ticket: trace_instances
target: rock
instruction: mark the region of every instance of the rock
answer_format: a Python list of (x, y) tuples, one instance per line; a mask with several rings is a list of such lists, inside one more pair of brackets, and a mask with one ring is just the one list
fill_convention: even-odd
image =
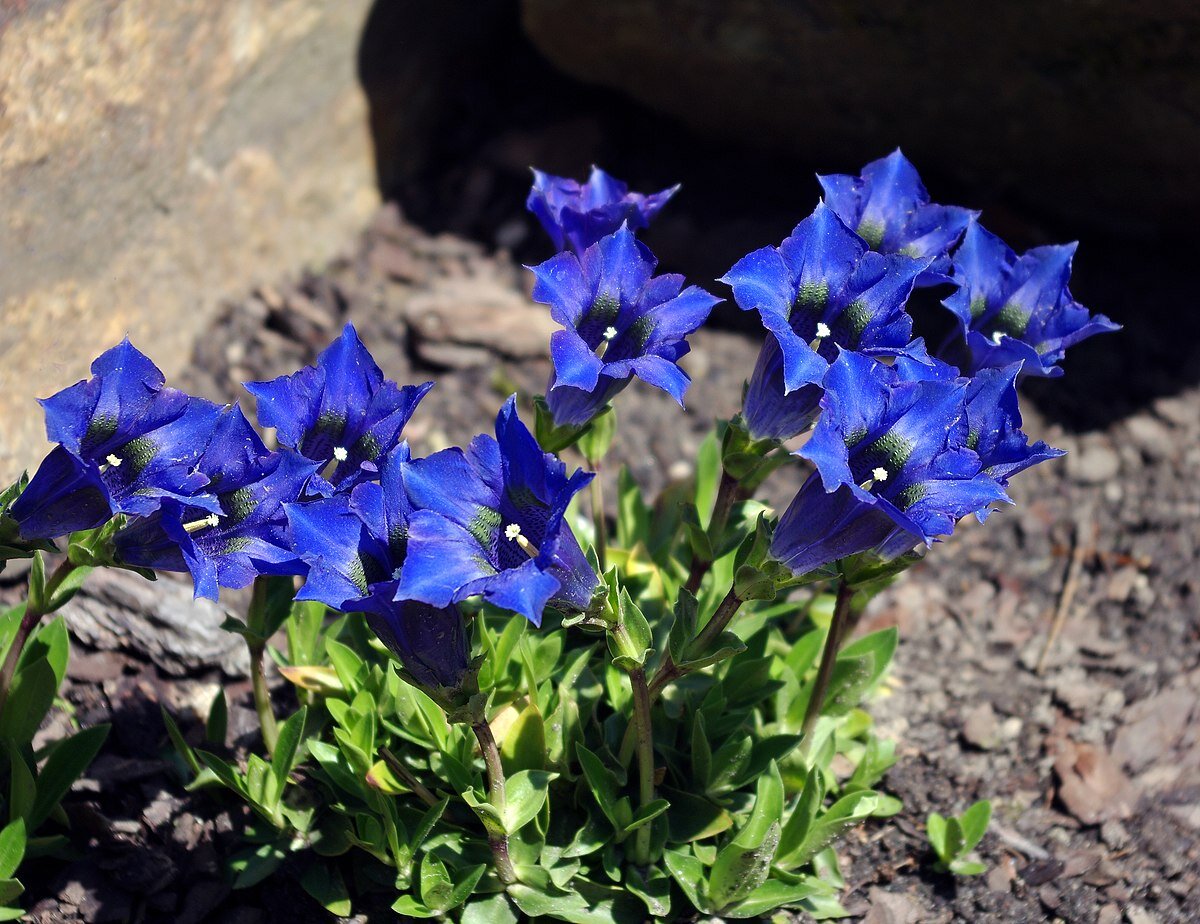
[(1126, 724), (1118, 732), (1113, 745), (1113, 755), (1131, 770), (1136, 772), (1154, 762), (1166, 758), (1169, 751), (1181, 738), (1188, 725), (1189, 718), (1197, 706), (1197, 694), (1186, 689), (1174, 688), (1137, 702), (1126, 711)]
[(986, 750), (993, 748), (999, 742), (999, 727), (995, 713), (990, 703), (986, 702), (974, 708), (967, 716), (963, 726), (963, 738), (969, 743), (981, 749)]
[(1119, 456), (1108, 444), (1097, 439), (1082, 444), (1078, 452), (1069, 454), (1066, 458), (1067, 473), (1072, 479), (1083, 484), (1101, 484), (1114, 478), (1119, 474), (1121, 465)]
[[(682, 0), (666, 5), (605, 0), (522, 0), (522, 23), (535, 44), (559, 68), (584, 81), (616, 88), (659, 111), (680, 118), (703, 134), (764, 146), (802, 158), (802, 164), (844, 170), (900, 145), (923, 169), (963, 177), (985, 175), (1048, 208), (1127, 227), (1130, 220), (1183, 222), (1200, 204), (1200, 178), (1186, 153), (1200, 148), (1200, 124), (1182, 114), (1200, 98), (1190, 49), (1200, 42), (1200, 9), (1163, 2), (1087, 6), (1044, 4), (1029, 0), (978, 8), (949, 1), (881, 7), (863, 0), (830, 6), (775, 0)], [(1164, 99), (1164, 86), (1178, 87), (1181, 98)], [(1119, 189), (1107, 181), (1115, 174), (1128, 179)], [(996, 74), (1004, 74), (1003, 92), (996, 91)]]
[(131, 572), (114, 569), (93, 571), (81, 591), (62, 610), (71, 632), (88, 645), (104, 650), (121, 650), (142, 656), (170, 674), (181, 675), (200, 668), (218, 666), (232, 676), (247, 676), (248, 659), (242, 638), (219, 627), (232, 612), (211, 601), (193, 598), (191, 585), (167, 578), (151, 582)]
[(1159, 924), (1159, 919), (1154, 915), (1140, 906), (1131, 906), (1125, 910), (1125, 917), (1129, 924)]
[[(437, 350), (449, 347), (458, 352), (458, 363), (438, 362), (443, 365), (488, 364), (495, 354), (512, 359), (531, 359), (546, 356), (550, 335), (559, 328), (545, 307), (532, 304), (501, 279), (477, 278), (440, 280), (432, 290), (413, 295), (404, 307), (404, 314), (411, 327), (418, 353), (424, 358), (437, 362)], [(476, 364), (469, 361), (474, 353), (482, 357)]]
[(1060, 780), (1058, 795), (1072, 815), (1085, 825), (1098, 824), (1102, 822), (1127, 818), (1132, 814), (1136, 799), (1136, 789), (1114, 759), (1105, 751), (1091, 744), (1073, 742), (1069, 739), (1056, 739), (1052, 748), (1055, 753), (1054, 769)]
[(250, 0), (236, 4), (192, 4), (182, 0), (97, 0), (93, 3), (20, 3), (4, 14), (0, 85), (4, 108), (0, 147), (0, 187), (5, 190), (4, 220), (0, 222), (0, 253), (6, 256), (0, 291), (5, 331), (0, 343), (0, 418), (5, 421), (0, 480), (5, 482), (42, 455), (43, 417), (32, 397), (48, 395), (86, 375), (91, 358), (128, 332), (171, 375), (179, 372), (222, 298), (305, 261), (327, 260), (350, 232), (359, 228), (377, 202), (364, 96), (353, 63), (370, 0), (328, 4), (315, 0)]
[(877, 887), (872, 887), (869, 892), (870, 909), (862, 920), (862, 924), (915, 924), (922, 918), (922, 908), (915, 899), (909, 895), (887, 891)]

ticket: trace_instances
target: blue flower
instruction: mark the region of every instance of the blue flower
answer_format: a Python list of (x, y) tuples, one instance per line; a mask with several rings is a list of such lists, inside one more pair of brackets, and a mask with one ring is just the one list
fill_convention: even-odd
[(276, 428), (279, 443), (316, 462), (336, 464), (330, 480), (338, 490), (376, 474), (376, 462), (398, 444), (405, 425), (432, 384), (400, 386), (386, 378), (357, 335), (353, 325), (347, 323), (340, 337), (321, 353), (315, 365), (271, 381), (247, 383), (245, 387), (256, 398), (259, 424)]
[(164, 386), (162, 371), (126, 340), (99, 356), (92, 365), (93, 378), (78, 383), (41, 402), (45, 412), (48, 438), (60, 445), (49, 454), (10, 511), (25, 539), (51, 538), (98, 526), (115, 514), (145, 515), (153, 512), (165, 498), (186, 498), (203, 488), (208, 479), (194, 468), (220, 409), (217, 405)]
[(876, 251), (929, 259), (931, 263), (918, 281), (919, 286), (945, 282), (950, 265), (947, 254), (962, 235), (968, 223), (980, 213), (965, 208), (933, 204), (913, 164), (898, 150), (865, 166), (860, 177), (841, 174), (818, 176), (827, 203), (840, 218)]
[(568, 503), (594, 476), (579, 470), (568, 478), (565, 465), (552, 455), (542, 452), (532, 434), (518, 418), (514, 396), (507, 401), (496, 419), (496, 440), (481, 434), (465, 452), (455, 447), (410, 463), (405, 474), (408, 495), (415, 509), (409, 520), (407, 556), (402, 569), (398, 598), (443, 607), (479, 594), (497, 607), (522, 614), (537, 626), (548, 603), (569, 610), (586, 610), (598, 582), (565, 518)]
[(744, 417), (751, 435), (757, 438), (787, 438), (801, 432), (819, 414), (820, 386), (840, 347), (869, 355), (925, 357), (924, 341), (912, 338), (912, 322), (904, 307), (918, 277), (929, 261), (874, 253), (823, 202), (808, 216), (778, 248), (764, 247), (742, 258), (721, 280), (732, 287), (735, 300), (743, 310), (756, 310), (779, 348), (765, 344), (749, 386)]
[(560, 251), (569, 243), (571, 248), (580, 253), (624, 225), (635, 231), (647, 227), (650, 221), (678, 189), (678, 185), (650, 195), (629, 192), (626, 184), (614, 178), (594, 165), (588, 181), (582, 185), (575, 180), (553, 176), (534, 169), (534, 181), (526, 203), (527, 208), (537, 217)]
[(962, 352), (964, 372), (972, 373), (987, 367), (999, 368), (1020, 362), (1022, 375), (1056, 377), (1063, 374), (1059, 365), (1067, 348), (1095, 334), (1121, 329), (1102, 314), (1092, 315), (1072, 297), (1067, 286), (1076, 244), (1037, 247), (1019, 257), (1000, 239), (973, 221), (954, 256), (953, 279), (960, 288), (941, 302), (956, 315), (965, 344), (950, 355), (957, 359)]
[(408, 447), (403, 442), (380, 463), (380, 483), (363, 482), (349, 493), (302, 503), (284, 504), (293, 548), (309, 570), (296, 599), (317, 600), (342, 612), (364, 612), (373, 631), (397, 656), (410, 676), (420, 685), (431, 690), (460, 688), (470, 667), (469, 647), (462, 615), (456, 607), (436, 608), (420, 602), (395, 600), (407, 546), (408, 521), (412, 511), (403, 478), (409, 461)]
[(967, 384), (960, 379), (907, 379), (901, 371), (852, 352), (843, 352), (829, 370), (821, 403), (823, 413), (809, 442), (797, 452), (818, 468), (782, 517), (772, 543), (772, 555), (800, 574), (856, 552), (871, 551), (888, 559), (952, 532), (959, 518), (1008, 499), (1001, 485), (984, 472), (979, 455), (968, 447)]
[(657, 261), (625, 225), (583, 252), (581, 257), (566, 251), (530, 270), (536, 275), (532, 298), (550, 306), (552, 318), (565, 328), (552, 334), (551, 351), (554, 367), (546, 399), (557, 425), (583, 425), (592, 419), (627, 384), (631, 374), (664, 390), (681, 403), (690, 379), (676, 364), (690, 350), (685, 338), (703, 324), (718, 299), (695, 285), (683, 289), (683, 276), (674, 274), (651, 277)]
[(298, 574), (304, 570), (289, 541), (284, 504), (299, 499), (320, 465), (291, 451), (269, 453), (240, 410), (236, 406), (221, 414), (197, 466), (208, 478), (207, 495), (182, 501), (164, 500), (159, 510), (149, 516), (135, 519), (117, 533), (113, 540), (122, 563), (161, 570), (191, 572), (197, 595), (216, 599), (220, 587), (237, 588), (249, 585), (258, 574)]

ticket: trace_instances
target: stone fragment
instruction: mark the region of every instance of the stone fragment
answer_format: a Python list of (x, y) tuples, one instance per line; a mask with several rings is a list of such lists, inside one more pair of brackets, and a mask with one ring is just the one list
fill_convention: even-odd
[(1105, 751), (1095, 745), (1074, 742), (1065, 738), (1056, 740), (1054, 768), (1060, 782), (1058, 795), (1072, 815), (1085, 825), (1097, 824), (1110, 820), (1127, 818), (1132, 814), (1136, 799), (1136, 789), (1115, 760)]

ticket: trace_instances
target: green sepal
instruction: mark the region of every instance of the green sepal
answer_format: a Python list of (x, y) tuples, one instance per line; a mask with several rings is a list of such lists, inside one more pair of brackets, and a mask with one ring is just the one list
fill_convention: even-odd
[(775, 470), (787, 462), (790, 457), (786, 451), (782, 451), (782, 443), (774, 439), (755, 440), (748, 434), (744, 417), (739, 414), (720, 428), (721, 446), (721, 461), (724, 471), (737, 480), (744, 491), (753, 492)]
[[(535, 436), (539, 445), (544, 452), (559, 453), (576, 444), (598, 424), (600, 432), (591, 448), (597, 448), (603, 445), (606, 453), (607, 447), (604, 441), (604, 431), (608, 429), (607, 441), (611, 444), (612, 432), (616, 422), (604, 422), (607, 408), (589, 423), (582, 425), (557, 425), (544, 397), (539, 395), (533, 399), (535, 414)], [(585, 452), (584, 457), (595, 460), (603, 457), (589, 455)]]

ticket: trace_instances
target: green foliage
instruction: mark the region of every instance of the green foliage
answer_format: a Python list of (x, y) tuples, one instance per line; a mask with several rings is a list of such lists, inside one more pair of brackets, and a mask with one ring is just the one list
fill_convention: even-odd
[(986, 871), (987, 865), (968, 857), (986, 833), (991, 817), (991, 803), (985, 799), (972, 804), (961, 816), (947, 818), (935, 812), (929, 815), (926, 826), (928, 839), (937, 858), (935, 869), (940, 872), (948, 872), (957, 875), (977, 875)]
[[(625, 471), (617, 479), (617, 520), (603, 602), (589, 613), (564, 620), (549, 612), (543, 627), (481, 605), (471, 619), (479, 693), (467, 711), (445, 712), (429, 693), (411, 684), (359, 614), (336, 614), (310, 602), (288, 603), (275, 593), (262, 596), (241, 632), (255, 635), (282, 626), (287, 650), (271, 652), (302, 706), (282, 723), (273, 760), (252, 753), (242, 766), (222, 756), (226, 704), (219, 696), (207, 718), (204, 747), (192, 747), (169, 715), (166, 728), (193, 786), (218, 787), (247, 802), (259, 821), (228, 869), (233, 884), (243, 888), (284, 869), (332, 914), (348, 915), (368, 893), (383, 892), (398, 914), (472, 922), (515, 921), (533, 917), (572, 922), (676, 921), (698, 913), (743, 920), (794, 907), (820, 918), (841, 915), (833, 845), (852, 827), (897, 811), (897, 801), (873, 789), (894, 760), (893, 746), (872, 735), (870, 718), (856, 707), (882, 680), (897, 644), (894, 629), (862, 637), (841, 651), (811, 740), (801, 734), (834, 599), (820, 586), (776, 588), (762, 553), (765, 521), (752, 503), (736, 508), (699, 597), (681, 589), (690, 559), (721, 480), (721, 446), (711, 438), (702, 448), (695, 481), (672, 486), (651, 506)], [(650, 707), (653, 768), (646, 799), (633, 749), (634, 683), (667, 671)], [(747, 591), (736, 620), (704, 642), (700, 639), (738, 575), (749, 564), (772, 584), (770, 593)], [(497, 742), (496, 759), (507, 779), (500, 795), (492, 787), (474, 726), (486, 722)], [(514, 881), (505, 881), (494, 850), (505, 848)], [(840, 778), (832, 769), (837, 755), (855, 769)]]

